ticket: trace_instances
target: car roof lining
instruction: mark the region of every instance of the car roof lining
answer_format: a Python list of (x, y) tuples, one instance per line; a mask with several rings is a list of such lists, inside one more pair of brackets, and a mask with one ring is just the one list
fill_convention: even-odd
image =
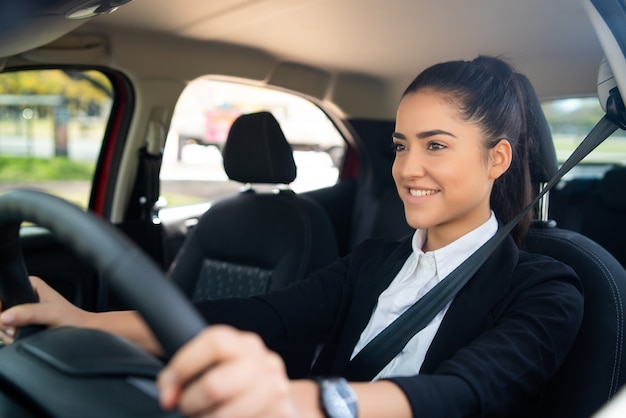
[[(593, 95), (598, 65), (602, 57), (601, 48), (581, 2), (568, 0), (510, 2), (445, 0), (434, 2), (419, 0), (397, 0), (392, 8), (383, 0), (301, 0), (216, 0), (209, 2), (190, 0), (131, 1), (113, 13), (92, 19), (79, 28), (81, 32), (107, 37), (111, 54), (110, 63), (125, 69), (132, 80), (135, 73), (145, 77), (175, 76), (190, 80), (205, 75), (220, 75), (238, 77), (292, 89), (306, 95), (332, 102), (350, 117), (393, 117), (397, 98), (415, 75), (429, 65), (448, 59), (470, 59), (479, 54), (499, 55), (508, 60), (531, 80), (541, 99)], [(368, 99), (377, 98), (368, 108), (359, 92)], [(190, 49), (197, 59), (188, 60)], [(155, 48), (145, 46), (147, 37)], [(134, 52), (141, 43), (142, 55)]]

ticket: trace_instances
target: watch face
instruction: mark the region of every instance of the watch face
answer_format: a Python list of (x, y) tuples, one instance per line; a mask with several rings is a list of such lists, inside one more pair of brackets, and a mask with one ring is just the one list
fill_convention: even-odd
[(345, 379), (341, 378), (334, 378), (321, 381), (320, 386), (323, 408), (329, 418), (357, 418), (357, 400), (356, 395)]

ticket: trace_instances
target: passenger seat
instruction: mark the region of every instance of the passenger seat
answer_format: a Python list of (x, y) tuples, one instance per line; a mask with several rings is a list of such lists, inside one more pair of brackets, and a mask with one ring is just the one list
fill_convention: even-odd
[[(333, 227), (324, 209), (312, 198), (294, 193), (288, 186), (296, 177), (296, 168), (292, 150), (275, 118), (268, 111), (239, 116), (232, 125), (223, 150), (224, 167), (228, 178), (246, 185), (239, 194), (216, 202), (205, 213), (191, 232), (173, 263), (169, 275), (187, 294), (192, 300), (251, 296), (284, 287), (333, 261), (338, 253)], [(256, 189), (261, 184), (279, 186), (276, 190), (264, 192)]]

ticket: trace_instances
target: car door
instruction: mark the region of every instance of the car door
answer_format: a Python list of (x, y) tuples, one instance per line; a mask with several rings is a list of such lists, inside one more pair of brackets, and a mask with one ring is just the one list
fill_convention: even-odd
[[(120, 76), (89, 68), (11, 69), (0, 74), (0, 192), (21, 188), (36, 189), (61, 197), (85, 210), (102, 217), (106, 216), (108, 197), (111, 193), (117, 165), (115, 156), (121, 146), (115, 135), (121, 135), (125, 119), (125, 102), (119, 100), (123, 86)], [(21, 244), (28, 273), (42, 277), (72, 302), (87, 309), (98, 310), (107, 306), (105, 287), (92, 268), (81, 261), (46, 230), (38, 226), (25, 224), (21, 230)]]

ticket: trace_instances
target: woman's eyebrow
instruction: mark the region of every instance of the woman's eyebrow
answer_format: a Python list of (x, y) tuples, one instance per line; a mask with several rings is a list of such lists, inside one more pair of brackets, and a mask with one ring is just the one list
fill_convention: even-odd
[(453, 134), (449, 132), (442, 130), (436, 129), (438, 130), (434, 130), (422, 132), (419, 133), (415, 136), (419, 139), (425, 139), (433, 136), (440, 135), (445, 135), (450, 136), (454, 138), (456, 138), (457, 137)]
[[(437, 129), (435, 130), (421, 132), (415, 135), (417, 139), (425, 139), (433, 136), (440, 135), (446, 135), (455, 138), (457, 136), (449, 132), (442, 130)], [(394, 132), (392, 135), (393, 138), (396, 138), (405, 140), (406, 138), (407, 137), (403, 134), (398, 132)]]

